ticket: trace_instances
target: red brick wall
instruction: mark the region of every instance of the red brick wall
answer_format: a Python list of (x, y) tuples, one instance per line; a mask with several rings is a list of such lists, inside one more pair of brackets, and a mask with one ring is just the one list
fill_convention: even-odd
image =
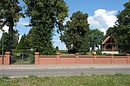
[(2, 63), (2, 55), (0, 55), (0, 66)]
[(58, 64), (75, 64), (76, 63), (76, 59), (75, 55), (65, 56), (61, 55), (59, 58), (58, 62), (60, 63)]
[(10, 52), (5, 52), (4, 59), (4, 65), (9, 65), (10, 63)]
[(48, 55), (50, 56), (46, 55), (39, 55), (39, 54), (37, 51), (35, 54), (35, 64), (39, 65), (46, 64), (130, 64), (130, 58), (129, 54), (128, 56), (96, 56), (95, 54), (95, 56), (79, 55), (78, 54), (74, 55), (71, 55), (65, 56), (57, 54), (59, 55)]
[(112, 63), (117, 64), (125, 64), (129, 63), (128, 58), (128, 56), (115, 56), (113, 61), (115, 61)]
[[(9, 65), (10, 63), (10, 52), (5, 52), (4, 59), (4, 65)], [(0, 65), (2, 65), (2, 55), (0, 55)]]
[(57, 62), (56, 58), (39, 58), (39, 64), (56, 64)]
[(78, 58), (77, 60), (77, 64), (94, 64), (94, 58)]
[(80, 55), (79, 54), (79, 58), (77, 55), (77, 63), (80, 64), (87, 64), (85, 63), (90, 64), (94, 64), (95, 62), (94, 61), (94, 57), (92, 56)]
[(39, 63), (39, 52), (35, 52), (35, 64), (38, 65)]
[(111, 56), (109, 57), (97, 57), (96, 60), (95, 64), (112, 64)]

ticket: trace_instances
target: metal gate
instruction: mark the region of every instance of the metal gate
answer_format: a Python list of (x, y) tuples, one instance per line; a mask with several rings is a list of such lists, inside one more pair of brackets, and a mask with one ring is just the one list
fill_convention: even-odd
[(16, 50), (18, 51), (14, 50), (12, 51), (11, 58), (10, 60), (11, 64), (33, 64), (34, 62), (34, 52), (32, 50), (28, 49), (29, 50), (25, 49), (27, 50)]

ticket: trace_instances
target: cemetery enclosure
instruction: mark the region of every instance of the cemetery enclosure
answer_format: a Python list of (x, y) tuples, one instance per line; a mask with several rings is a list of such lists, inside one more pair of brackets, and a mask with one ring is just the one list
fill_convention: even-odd
[(61, 54), (53, 55), (39, 55), (39, 53), (37, 52), (35, 52), (35, 63), (36, 65), (51, 64), (130, 64), (130, 58), (129, 54), (128, 56), (112, 56), (114, 55), (108, 56), (99, 56), (93, 55), (95, 56), (81, 55), (76, 54), (74, 55), (59, 55)]

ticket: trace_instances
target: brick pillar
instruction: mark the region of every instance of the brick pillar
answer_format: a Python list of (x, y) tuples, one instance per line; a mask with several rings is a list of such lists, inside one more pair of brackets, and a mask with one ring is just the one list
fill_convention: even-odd
[(93, 63), (96, 64), (96, 57), (97, 59), (96, 54), (93, 54), (94, 58)]
[(115, 55), (111, 54), (111, 64), (114, 64), (114, 56)]
[(35, 52), (35, 65), (39, 65), (39, 52)]
[(56, 63), (59, 64), (60, 64), (60, 53), (57, 53), (56, 58)]
[(0, 65), (2, 65), (2, 55), (0, 55)]
[(9, 65), (10, 63), (10, 52), (5, 52), (4, 59), (4, 65)]
[(130, 59), (130, 54), (127, 54), (127, 64), (129, 64), (130, 62), (129, 63)]
[(79, 53), (77, 53), (75, 54), (76, 60), (76, 64), (80, 63), (78, 62), (79, 60)]

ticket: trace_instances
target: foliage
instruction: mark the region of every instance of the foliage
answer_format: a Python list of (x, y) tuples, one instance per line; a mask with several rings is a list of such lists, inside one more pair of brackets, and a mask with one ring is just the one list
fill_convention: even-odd
[(27, 49), (28, 47), (28, 45), (26, 41), (26, 34), (24, 34), (21, 38), (16, 48), (17, 50), (20, 49)]
[(101, 45), (103, 37), (104, 37), (104, 33), (97, 29), (90, 29), (89, 32), (89, 36), (90, 46), (90, 48), (91, 46), (93, 51), (95, 47), (98, 47), (99, 50), (99, 45)]
[(17, 0), (1, 0), (0, 3), (0, 21), (2, 22), (1, 29), (4, 25), (8, 25), (9, 27), (9, 32), (12, 31), (13, 31), (13, 27), (15, 22), (18, 22), (19, 18), (24, 15), (21, 13), (22, 8), (18, 5), (19, 3), (19, 1)]
[(102, 55), (101, 49), (100, 51), (99, 48), (96, 52), (97, 55)]
[(1, 76), (0, 74), (0, 78), (3, 79), (9, 79), (9, 76), (4, 74), (2, 74)]
[(1, 86), (129, 86), (130, 84), (130, 75), (126, 74), (122, 74), (106, 75), (98, 75), (94, 74), (96, 75), (83, 76), (83, 74), (80, 76), (61, 76), (57, 77), (59, 76), (55, 77), (37, 77), (34, 75), (29, 75), (28, 79), (27, 77), (21, 78), (7, 79), (3, 79), (1, 78), (0, 80)]
[(72, 17), (71, 15), (70, 21), (67, 21), (65, 28), (63, 32), (63, 33), (60, 38), (61, 38), (62, 42), (64, 42), (67, 48), (69, 53), (78, 53), (76, 52), (81, 53), (86, 53), (89, 49), (88, 35), (89, 25), (87, 20), (88, 16), (88, 14), (80, 12), (81, 11), (76, 11), (78, 12), (73, 13)]
[(27, 6), (26, 14), (30, 17), (30, 25), (32, 28), (27, 36), (30, 47), (31, 47), (35, 50), (37, 50), (41, 53), (39, 54), (55, 54), (55, 50), (52, 45), (52, 43), (53, 29), (56, 27), (58, 27), (60, 32), (63, 28), (62, 24), (64, 20), (67, 15), (68, 11), (68, 9), (65, 2), (62, 0), (24, 0), (24, 1)]
[(56, 51), (59, 51), (59, 47), (57, 45), (56, 47)]
[(115, 26), (108, 29), (107, 34), (108, 35), (114, 36), (112, 37), (116, 39), (118, 43), (119, 49), (121, 52), (130, 52), (130, 39), (129, 41), (130, 35), (130, 1), (124, 4), (125, 9), (120, 12), (117, 16), (118, 19)]
[(15, 49), (18, 43), (19, 37), (18, 31), (16, 29), (15, 31), (14, 29), (13, 33), (12, 37), (13, 35), (13, 40), (10, 40), (10, 34), (6, 32), (4, 33), (3, 34), (3, 35), (0, 41), (1, 44), (0, 45), (1, 47), (0, 48), (2, 48), (2, 43), (3, 41), (3, 45), (4, 51), (8, 50), (12, 47), (10, 45), (10, 41), (13, 43), (12, 46), (13, 49)]
[(31, 49), (14, 49), (13, 52), (13, 57), (11, 59), (11, 64), (30, 64), (34, 63), (34, 51)]
[(5, 25), (9, 26), (9, 34), (8, 38), (9, 36), (8, 40), (9, 38), (8, 43), (10, 44), (7, 44), (11, 47), (9, 48), (11, 53), (13, 46), (13, 40), (12, 42), (13, 38), (13, 30), (14, 32), (13, 28), (16, 23), (17, 21), (18, 23), (19, 18), (24, 15), (22, 14), (21, 10), (23, 9), (17, 4), (19, 4), (18, 0), (0, 0), (0, 23), (1, 21), (0, 29), (2, 29)]

